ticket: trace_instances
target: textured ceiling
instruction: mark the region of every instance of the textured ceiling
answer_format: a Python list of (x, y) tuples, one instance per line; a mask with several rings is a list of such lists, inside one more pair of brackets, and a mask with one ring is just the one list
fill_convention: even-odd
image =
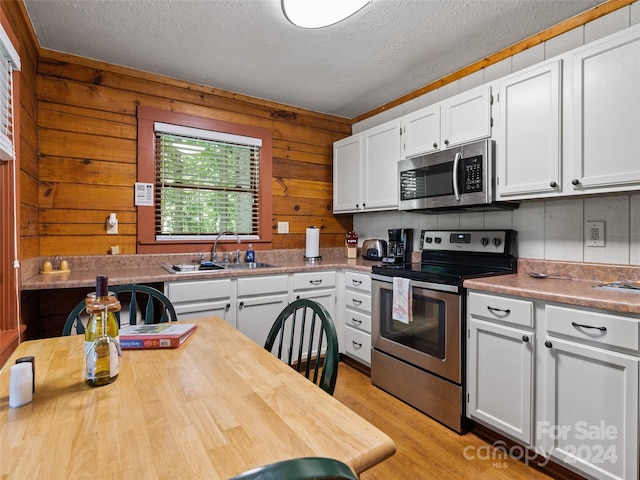
[(280, 0), (24, 0), (40, 44), (44, 48), (120, 65), (329, 114), (352, 118), (407, 94), (444, 76), (599, 4), (604, 0), (375, 0), (357, 14), (334, 26), (309, 30), (298, 28), (288, 22), (282, 14)]

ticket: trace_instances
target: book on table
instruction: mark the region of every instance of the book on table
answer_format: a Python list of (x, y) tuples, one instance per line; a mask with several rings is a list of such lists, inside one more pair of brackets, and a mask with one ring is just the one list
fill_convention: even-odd
[(129, 325), (125, 326), (120, 329), (120, 345), (122, 349), (144, 349), (167, 348), (177, 348), (183, 344), (197, 328), (197, 324), (191, 323), (185, 323), (165, 322), (156, 324), (147, 324)]

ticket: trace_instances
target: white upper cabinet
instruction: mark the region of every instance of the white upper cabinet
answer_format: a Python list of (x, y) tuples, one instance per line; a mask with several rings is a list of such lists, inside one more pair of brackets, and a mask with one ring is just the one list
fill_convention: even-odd
[(567, 190), (572, 193), (609, 192), (637, 189), (640, 181), (640, 24), (575, 50), (568, 55), (568, 65), (572, 71), (572, 92), (568, 92), (572, 103), (567, 113), (569, 130), (565, 132), (570, 138), (570, 161), (567, 165)]
[(491, 89), (488, 84), (457, 95), (441, 102), (441, 135), (443, 148), (447, 148), (477, 140), (491, 136)]
[(353, 212), (361, 210), (362, 171), (361, 159), (362, 155), (362, 140), (360, 135), (354, 135), (338, 141), (334, 143), (333, 150), (333, 209), (334, 213), (348, 212)]
[(402, 144), (401, 158), (403, 159), (431, 152), (440, 149), (440, 105), (436, 104), (419, 110), (401, 118)]
[(501, 79), (498, 84), (497, 106), (498, 114), (496, 129), (496, 187), (499, 200), (508, 200), (555, 195), (560, 192), (562, 183), (561, 170), (561, 84), (562, 62), (557, 58), (518, 72)]
[(334, 143), (334, 213), (352, 213), (364, 211), (388, 210), (397, 209), (398, 197), (397, 165), (400, 155), (400, 120), (394, 120)]
[(380, 210), (397, 209), (398, 201), (398, 168), (397, 164), (400, 158), (400, 125), (399, 120), (395, 120), (363, 132), (364, 170), (363, 210)]
[(402, 146), (401, 159), (407, 158), (459, 145), (491, 136), (491, 89), (488, 84), (457, 95), (437, 104), (426, 107), (401, 118), (402, 140)]

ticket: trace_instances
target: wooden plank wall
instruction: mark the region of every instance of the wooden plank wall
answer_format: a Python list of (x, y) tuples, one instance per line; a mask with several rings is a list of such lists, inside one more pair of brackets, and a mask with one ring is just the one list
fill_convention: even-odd
[[(272, 249), (305, 248), (305, 228), (312, 224), (321, 228), (321, 247), (343, 246), (345, 233), (352, 227), (352, 216), (334, 217), (332, 213), (332, 142), (350, 135), (351, 121), (160, 76), (50, 51), (42, 51), (38, 60), (37, 81), (39, 186), (37, 204), (39, 208), (38, 223), (39, 255), (86, 255), (107, 253), (112, 245), (119, 245), (121, 254), (136, 253), (136, 210), (133, 204), (133, 185), (136, 180), (136, 107), (140, 105), (268, 128), (273, 131), (273, 205), (272, 228), (277, 230), (277, 221), (289, 221), (290, 235), (274, 235)], [(118, 213), (119, 236), (106, 235), (105, 222), (110, 212)]]

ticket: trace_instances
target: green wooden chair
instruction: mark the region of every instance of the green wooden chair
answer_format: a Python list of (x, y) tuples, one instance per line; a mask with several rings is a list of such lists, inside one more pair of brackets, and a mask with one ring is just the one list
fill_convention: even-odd
[(307, 299), (298, 299), (287, 306), (279, 315), (275, 321), (267, 337), (264, 348), (273, 354), (327, 392), (332, 395), (334, 391), (337, 378), (339, 357), (337, 334), (333, 321), (325, 308), (317, 302)]
[[(177, 321), (177, 316), (174, 308), (170, 300), (160, 291), (152, 287), (144, 285), (118, 285), (108, 287), (124, 305), (128, 304), (129, 320), (129, 324), (136, 324), (139, 312), (142, 316), (145, 324), (154, 323), (160, 323), (170, 321)], [(86, 317), (85, 306), (85, 301), (83, 298), (76, 306), (69, 315), (64, 325), (62, 335), (65, 336), (70, 335), (74, 332), (78, 334), (85, 334), (85, 323), (82, 316)], [(116, 312), (116, 317), (120, 327), (120, 312)]]
[(287, 460), (249, 470), (228, 480), (325, 480), (329, 479), (344, 480), (358, 480), (358, 476), (344, 463), (335, 459), (319, 457), (307, 457), (295, 459)]

